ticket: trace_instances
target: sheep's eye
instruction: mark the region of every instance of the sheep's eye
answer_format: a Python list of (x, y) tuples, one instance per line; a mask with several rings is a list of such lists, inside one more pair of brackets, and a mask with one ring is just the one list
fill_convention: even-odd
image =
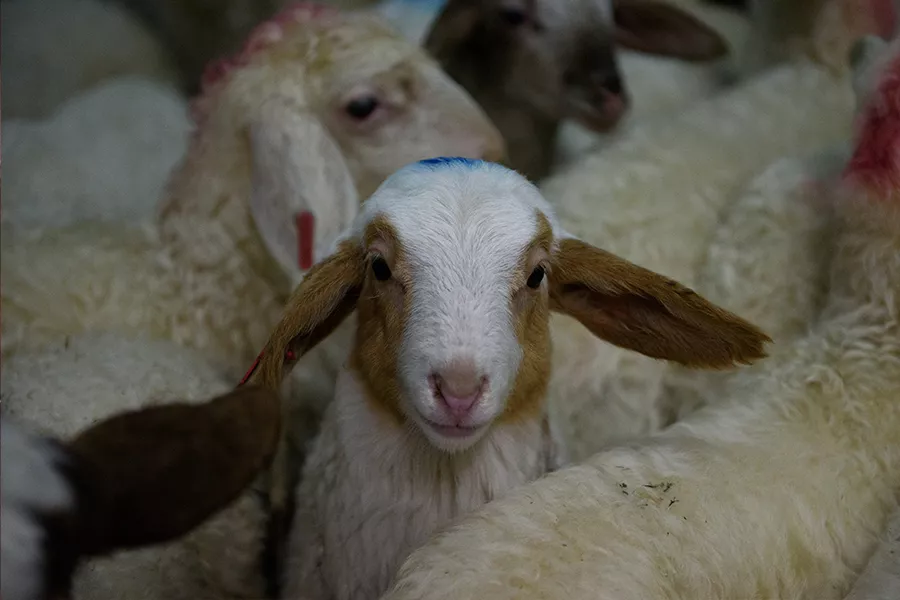
[(537, 266), (532, 272), (528, 278), (526, 284), (529, 288), (536, 289), (540, 286), (545, 274), (545, 269), (541, 266)]
[(379, 101), (375, 96), (367, 95), (352, 100), (346, 105), (345, 110), (348, 115), (357, 120), (363, 120), (369, 117), (379, 106)]
[(392, 273), (386, 261), (381, 257), (375, 257), (372, 261), (372, 271), (375, 277), (379, 281), (385, 281), (391, 278)]
[(509, 7), (504, 7), (500, 9), (500, 16), (504, 22), (511, 26), (517, 27), (523, 25), (527, 20), (527, 15), (521, 9)]

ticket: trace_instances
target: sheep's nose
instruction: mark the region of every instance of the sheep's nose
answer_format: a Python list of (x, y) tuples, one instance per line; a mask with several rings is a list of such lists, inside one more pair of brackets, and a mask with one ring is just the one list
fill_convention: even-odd
[(618, 73), (612, 72), (614, 73), (608, 73), (600, 77), (599, 82), (600, 87), (617, 96), (622, 94), (624, 87), (621, 78)]
[(446, 367), (435, 371), (431, 376), (432, 384), (438, 401), (442, 403), (449, 413), (456, 417), (466, 416), (473, 410), (482, 396), (488, 379), (475, 367), (474, 362), (467, 360), (453, 362)]

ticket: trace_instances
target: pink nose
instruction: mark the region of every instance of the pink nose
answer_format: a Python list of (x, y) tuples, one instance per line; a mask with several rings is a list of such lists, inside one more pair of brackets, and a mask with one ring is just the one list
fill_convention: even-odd
[(481, 375), (470, 361), (452, 363), (449, 367), (433, 373), (431, 377), (436, 397), (448, 410), (453, 416), (464, 416), (471, 412), (481, 397), (487, 380), (485, 376)]

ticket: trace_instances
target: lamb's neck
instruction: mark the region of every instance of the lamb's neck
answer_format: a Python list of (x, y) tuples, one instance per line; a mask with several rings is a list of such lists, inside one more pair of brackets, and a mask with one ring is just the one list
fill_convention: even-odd
[(544, 473), (546, 462), (540, 417), (526, 418), (516, 422), (494, 424), (481, 440), (467, 450), (452, 454), (437, 449), (429, 442), (415, 424), (390, 412), (371, 398), (357, 374), (351, 368), (346, 368), (339, 375), (335, 398), (341, 441), (349, 456), (353, 456), (361, 477), (371, 480), (375, 473), (400, 497), (427, 496), (429, 504), (441, 500), (435, 506), (449, 518), (471, 510), (516, 486), (535, 479)]

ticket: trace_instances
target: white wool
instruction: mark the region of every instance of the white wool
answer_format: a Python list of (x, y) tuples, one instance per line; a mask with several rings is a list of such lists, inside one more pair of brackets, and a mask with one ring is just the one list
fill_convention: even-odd
[(771, 359), (737, 374), (721, 403), (698, 412), (661, 433), (603, 453), (512, 492), (481, 509), (410, 556), (384, 600), (436, 600), (459, 597), (604, 599), (623, 598), (783, 598), (840, 600), (868, 561), (898, 500), (900, 485), (900, 416), (896, 405), (900, 392), (900, 306), (895, 292), (900, 283), (900, 212), (896, 190), (890, 198), (842, 198), (838, 205), (841, 232), (833, 245), (829, 296), (820, 318), (807, 335), (777, 349)]
[[(694, 288), (698, 270), (717, 225), (720, 211), (737, 197), (746, 181), (779, 156), (804, 155), (848, 140), (854, 100), (848, 77), (836, 75), (815, 62), (803, 60), (777, 67), (670, 120), (641, 123), (609, 145), (542, 182), (543, 195), (553, 204), (562, 225), (576, 236)], [(566, 417), (560, 420), (574, 459), (587, 457), (611, 443), (658, 429), (667, 418), (658, 405), (666, 364), (612, 346), (596, 339), (567, 317), (553, 317), (554, 371), (550, 386), (550, 400)]]
[[(64, 343), (47, 347), (38, 352), (23, 352), (4, 358), (1, 385), (3, 418), (10, 416), (32, 429), (65, 439), (117, 412), (173, 401), (202, 402), (233, 387), (235, 383), (222, 375), (222, 368), (196, 352), (168, 342), (103, 333), (92, 333), (70, 337)], [(124, 598), (136, 600), (216, 600), (226, 597), (262, 597), (263, 587), (257, 563), (264, 533), (264, 514), (255, 492), (249, 491), (185, 538), (159, 546), (125, 552), (88, 561), (77, 570), (73, 588), (75, 600), (114, 600)], [(6, 504), (4, 495), (4, 537), (6, 533)], [(8, 473), (4, 454), (4, 485)]]
[(3, 118), (37, 118), (48, 115), (72, 96), (109, 78), (129, 74), (134, 74), (171, 84), (176, 83), (176, 73), (169, 66), (165, 49), (130, 13), (114, 1), (92, 0), (4, 0), (2, 45), (4, 93), (3, 102)]
[(882, 535), (882, 542), (849, 593), (843, 600), (892, 600), (900, 597), (900, 508), (894, 513)]
[[(832, 187), (848, 157), (847, 148), (841, 148), (802, 158), (787, 158), (776, 161), (751, 181), (738, 198), (723, 210), (697, 276), (695, 289), (711, 301), (747, 319), (765, 331), (778, 344), (787, 343), (806, 332), (821, 310), (828, 291), (828, 268), (834, 232), (834, 213), (823, 191)], [(700, 406), (718, 400), (734, 372), (699, 371), (671, 365), (665, 375), (664, 390), (659, 402), (660, 410), (671, 419), (677, 420)]]
[(73, 498), (73, 492), (63, 473), (58, 468), (62, 458), (60, 450), (41, 438), (29, 434), (8, 419), (4, 417), (0, 423), (0, 474), (2, 501), (0, 505), (0, 569), (4, 573), (0, 583), (0, 593), (5, 598), (20, 600), (37, 600), (45, 594), (44, 583), (45, 568), (44, 555), (45, 533), (36, 513), (48, 514), (70, 509)]
[(186, 102), (173, 87), (142, 78), (130, 76), (108, 81), (76, 95), (59, 106), (54, 114), (43, 120), (16, 119), (6, 118), (3, 123), (2, 154), (5, 163), (3, 223), (17, 227), (60, 226), (81, 220), (136, 221), (152, 218), (170, 172), (185, 152), (190, 128)]

